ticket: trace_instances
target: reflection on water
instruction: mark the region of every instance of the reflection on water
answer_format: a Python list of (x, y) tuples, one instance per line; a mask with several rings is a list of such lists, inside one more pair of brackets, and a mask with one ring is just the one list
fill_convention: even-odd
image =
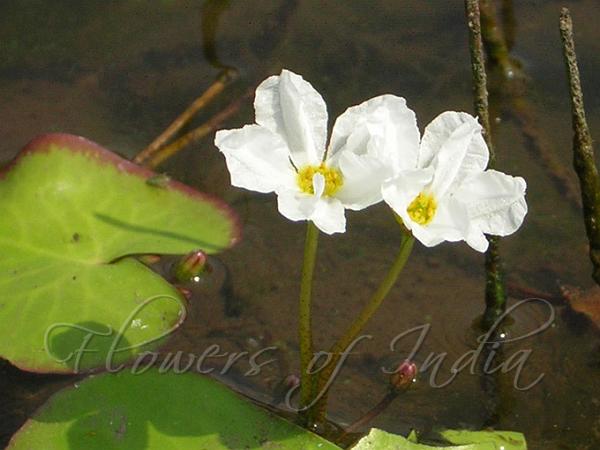
[[(470, 72), (462, 2), (409, 0), (399, 6), (397, 1), (165, 1), (148, 4), (137, 1), (33, 1), (0, 3), (0, 132), (3, 138), (0, 161), (6, 162), (35, 134), (56, 130), (81, 134), (130, 157), (145, 146), (190, 102), (206, 88), (224, 66), (234, 66), (242, 78), (197, 120), (204, 120), (253, 83), (286, 67), (306, 76), (324, 96), (334, 118), (348, 106), (385, 92), (405, 96), (423, 125), (444, 109), (471, 110)], [(256, 398), (269, 402), (280, 380), (298, 367), (295, 311), (304, 227), (287, 221), (277, 214), (273, 198), (229, 188), (225, 164), (208, 138), (186, 150), (163, 167), (171, 176), (228, 199), (245, 222), (244, 242), (221, 257), (227, 269), (227, 289), (194, 290), (190, 318), (166, 351), (181, 350), (197, 354), (215, 343), (227, 354), (275, 346), (277, 363), (266, 368), (259, 377), (244, 377), (247, 361), (241, 360), (219, 378)], [(600, 447), (598, 334), (558, 303), (554, 325), (529, 338), (507, 345), (506, 354), (531, 349), (520, 379), (526, 385), (543, 372), (543, 380), (527, 392), (514, 389), (514, 369), (497, 378), (497, 395), (491, 406), (478, 378), (465, 370), (443, 389), (431, 387), (430, 373), (375, 421), (377, 426), (403, 434), (413, 427), (427, 433), (443, 427), (480, 427), (487, 425), (524, 432), (532, 448), (596, 448)], [(404, 338), (391, 351), (392, 338), (418, 325), (431, 324), (416, 359), (421, 365), (431, 355), (447, 354), (437, 376), (448, 379), (453, 362), (478, 345), (472, 324), (483, 310), (482, 258), (463, 245), (445, 245), (430, 251), (420, 247), (389, 298), (366, 331), (373, 337), (360, 343), (343, 370), (331, 396), (331, 417), (344, 424), (352, 423), (385, 394), (387, 380), (380, 368), (396, 365), (415, 344)], [(522, 230), (502, 243), (511, 281), (541, 292), (556, 293), (558, 281), (584, 287), (591, 283), (582, 221), (531, 149), (531, 143), (505, 95), (495, 92), (492, 109), (500, 169), (527, 178), (530, 212)], [(570, 168), (570, 114), (558, 33), (558, 12), (563, 4), (572, 8), (591, 131), (600, 129), (600, 84), (593, 78), (600, 68), (600, 45), (594, 23), (595, 0), (535, 1), (514, 3), (512, 49), (530, 79), (527, 88), (530, 114), (546, 153)], [(321, 240), (315, 303), (318, 348), (328, 347), (377, 285), (399, 242), (395, 221), (382, 205), (349, 216), (349, 230), (345, 235)], [(0, 433), (3, 441), (65, 380), (21, 374), (4, 366), (0, 395), (4, 398)], [(549, 311), (538, 304), (527, 304), (514, 312), (510, 335), (519, 336), (540, 327)], [(250, 123), (254, 115), (249, 103), (227, 127)], [(239, 316), (225, 313), (224, 301), (234, 297), (241, 304)], [(226, 363), (215, 359), (215, 368)]]

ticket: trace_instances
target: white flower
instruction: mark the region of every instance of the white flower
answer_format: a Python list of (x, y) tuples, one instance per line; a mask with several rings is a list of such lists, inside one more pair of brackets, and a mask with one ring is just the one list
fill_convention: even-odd
[(525, 197), (526, 183), (522, 178), (510, 176), (494, 170), (485, 170), (488, 162), (489, 152), (482, 135), (482, 129), (475, 118), (466, 113), (446, 112), (440, 115), (426, 127), (420, 146), (408, 147), (403, 149), (411, 160), (417, 161), (413, 169), (399, 171), (395, 177), (385, 182), (382, 189), (384, 199), (400, 217), (405, 225), (420, 242), (429, 247), (445, 241), (465, 241), (477, 251), (484, 252), (489, 246), (484, 234), (503, 236), (511, 234), (520, 227), (527, 212)]
[(419, 136), (414, 113), (407, 107), (404, 99), (390, 95), (380, 96), (348, 109), (335, 121), (329, 146), (326, 152), (327, 124), (327, 112), (325, 102), (316, 90), (299, 75), (283, 69), (279, 76), (272, 76), (260, 84), (256, 91), (255, 104), (256, 124), (233, 130), (223, 130), (216, 133), (215, 143), (225, 157), (233, 185), (262, 193), (275, 192), (278, 197), (278, 208), (281, 214), (291, 220), (312, 220), (321, 231), (329, 234), (345, 231), (345, 209), (360, 210), (382, 200), (381, 188), (382, 182), (393, 174), (416, 166), (417, 153), (401, 154), (404, 148), (418, 146)]

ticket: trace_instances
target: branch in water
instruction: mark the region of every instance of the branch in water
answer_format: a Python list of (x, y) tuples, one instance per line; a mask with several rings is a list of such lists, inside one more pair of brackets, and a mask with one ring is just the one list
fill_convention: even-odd
[(600, 286), (600, 179), (595, 162), (592, 140), (586, 120), (583, 97), (573, 35), (573, 26), (571, 17), (568, 9), (563, 7), (560, 18), (560, 31), (563, 44), (563, 50), (569, 83), (572, 110), (573, 142), (573, 164), (580, 182), (585, 226), (590, 247), (590, 258), (593, 265), (593, 278)]
[[(481, 22), (478, 0), (465, 0), (465, 4), (469, 31), (469, 45), (471, 58), (475, 111), (484, 130), (484, 137), (490, 152), (490, 157), (488, 168), (494, 169), (496, 161), (496, 156), (491, 137), (491, 130), (489, 120), (489, 113), (487, 81), (484, 58), (482, 37)], [(491, 327), (502, 314), (506, 308), (506, 293), (503, 270), (498, 245), (499, 238), (488, 235), (489, 247), (485, 255), (486, 284), (485, 295), (486, 308), (482, 323), (484, 329)]]

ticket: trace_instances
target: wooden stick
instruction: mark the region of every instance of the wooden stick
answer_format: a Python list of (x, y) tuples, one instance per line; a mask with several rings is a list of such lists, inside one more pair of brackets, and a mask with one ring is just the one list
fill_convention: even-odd
[(219, 75), (214, 83), (199, 97), (190, 104), (186, 110), (182, 113), (150, 144), (146, 148), (136, 155), (133, 161), (138, 164), (144, 164), (154, 156), (165, 144), (168, 140), (191, 120), (195, 114), (207, 105), (219, 95), (237, 76), (237, 72), (231, 69), (224, 71)]
[(475, 111), (483, 128), (483, 135), (490, 152), (490, 156), (489, 167), (495, 166), (495, 154), (490, 133), (489, 110), (487, 83), (487, 76), (486, 72), (480, 16), (479, 5), (478, 0), (466, 0), (465, 4), (467, 15), (469, 34), (469, 48), (470, 50), (473, 85), (474, 103)]
[(560, 30), (563, 46), (563, 50), (569, 83), (572, 110), (573, 144), (573, 164), (580, 183), (584, 220), (590, 249), (589, 253), (593, 268), (592, 278), (600, 285), (600, 179), (595, 161), (592, 139), (586, 119), (581, 85), (573, 35), (573, 25), (569, 10), (563, 7), (560, 17)]
[(176, 140), (172, 143), (157, 150), (145, 161), (144, 165), (151, 168), (155, 168), (167, 159), (173, 156), (184, 148), (192, 143), (201, 139), (215, 131), (221, 126), (223, 122), (236, 113), (240, 108), (245, 100), (250, 97), (254, 92), (254, 87), (247, 91), (239, 98), (230, 103), (228, 106), (202, 125), (194, 129)]
[[(487, 84), (487, 78), (483, 50), (479, 4), (478, 0), (465, 0), (465, 5), (469, 31), (469, 44), (471, 59), (475, 110), (484, 131), (483, 135), (490, 152), (488, 167), (494, 169), (496, 162), (496, 156), (491, 137), (491, 132), (489, 120), (489, 110)], [(505, 311), (507, 298), (504, 279), (504, 275), (498, 246), (499, 238), (488, 235), (489, 247), (485, 255), (486, 284), (485, 295), (486, 307), (482, 323), (483, 329), (489, 329)]]

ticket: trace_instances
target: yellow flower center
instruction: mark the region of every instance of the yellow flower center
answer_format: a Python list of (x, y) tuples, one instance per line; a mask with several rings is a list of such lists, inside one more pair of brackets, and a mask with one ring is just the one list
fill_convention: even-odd
[(341, 172), (337, 169), (328, 167), (323, 163), (318, 166), (305, 166), (298, 171), (297, 178), (297, 182), (302, 192), (313, 195), (314, 194), (313, 179), (314, 175), (318, 173), (324, 177), (325, 183), (324, 196), (332, 196), (343, 186), (343, 178)]
[(410, 204), (407, 208), (407, 212), (410, 218), (415, 222), (421, 225), (426, 225), (431, 222), (431, 221), (435, 215), (437, 208), (437, 203), (432, 194), (421, 192)]

